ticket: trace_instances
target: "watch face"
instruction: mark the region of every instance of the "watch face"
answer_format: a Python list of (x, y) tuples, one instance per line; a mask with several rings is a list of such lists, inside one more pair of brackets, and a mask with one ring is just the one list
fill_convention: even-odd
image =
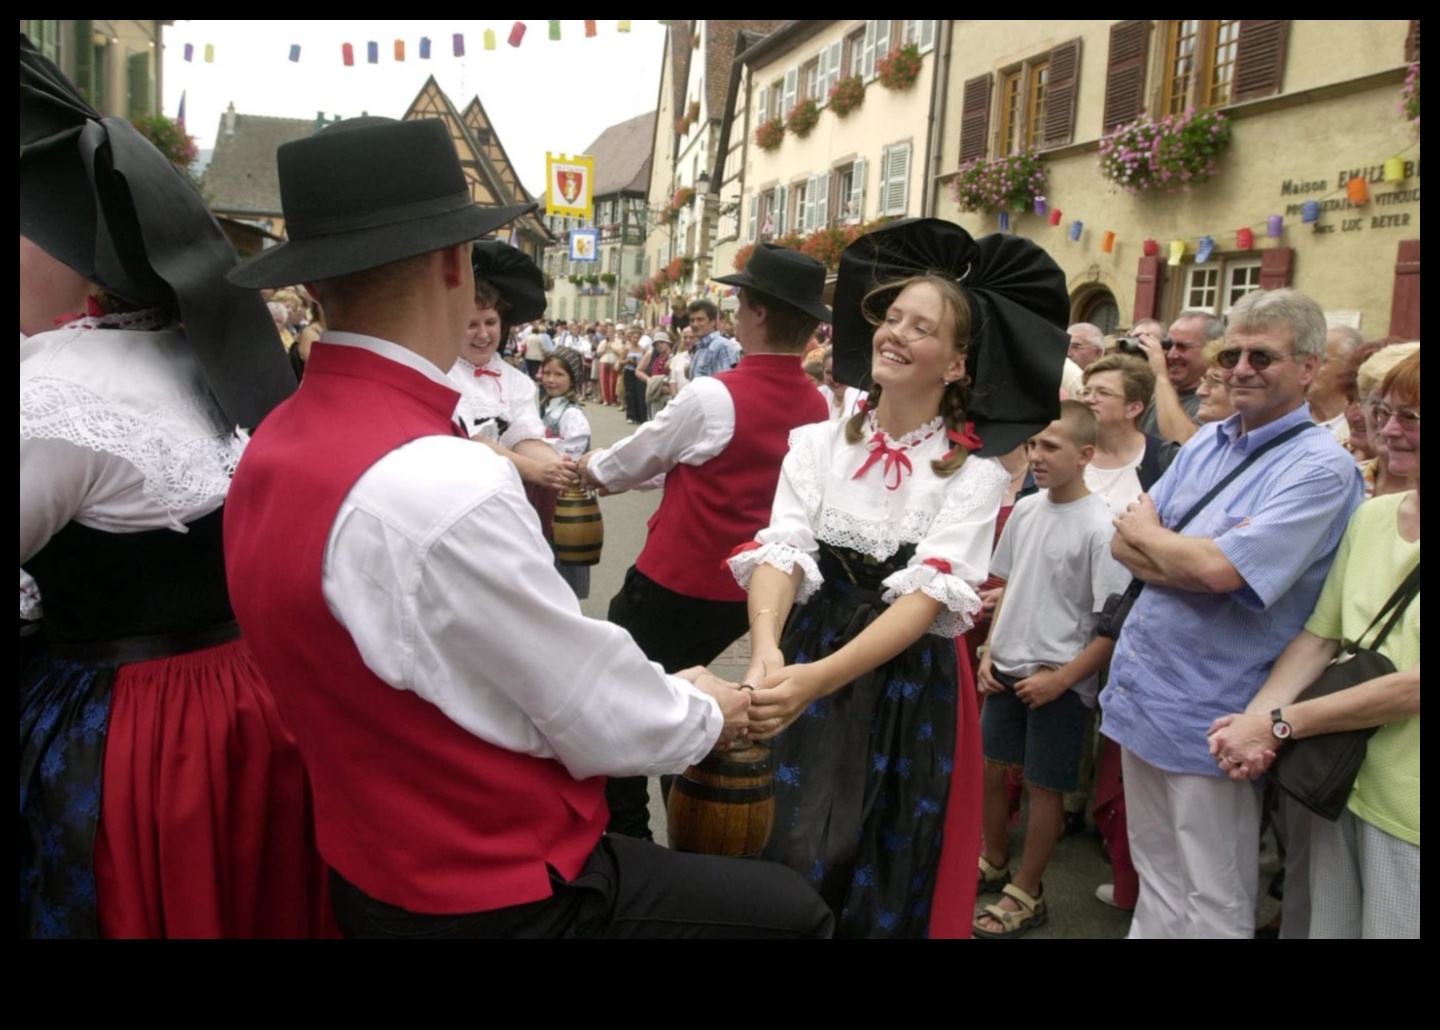
[(1290, 738), (1292, 734), (1292, 728), (1288, 722), (1282, 720), (1272, 723), (1272, 732), (1275, 737), (1282, 740)]

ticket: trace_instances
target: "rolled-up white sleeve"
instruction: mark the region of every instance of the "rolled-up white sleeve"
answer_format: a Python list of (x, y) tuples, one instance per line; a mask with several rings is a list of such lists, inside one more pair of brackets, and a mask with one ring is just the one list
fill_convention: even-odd
[(701, 465), (722, 452), (734, 436), (735, 408), (728, 389), (718, 381), (696, 380), (666, 405), (654, 419), (645, 423), (634, 434), (595, 454), (588, 464), (589, 474), (609, 490), (618, 492), (642, 487), (678, 464)]
[(718, 705), (698, 688), (649, 662), (622, 628), (582, 616), (576, 598), (558, 574), (513, 466), (490, 451), (453, 438), (435, 437), (413, 442), (383, 459), (361, 477), (338, 514), (328, 543), (322, 583), (327, 605), (352, 636), (368, 668), (391, 686), (417, 693), (475, 736), (514, 752), (559, 759), (577, 779), (597, 775), (649, 775), (680, 770), (710, 752), (724, 724)]

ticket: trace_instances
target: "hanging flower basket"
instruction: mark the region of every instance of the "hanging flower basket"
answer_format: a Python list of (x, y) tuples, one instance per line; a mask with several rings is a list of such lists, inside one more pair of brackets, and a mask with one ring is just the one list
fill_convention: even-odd
[(608, 286), (612, 286), (617, 282), (617, 278), (616, 274), (607, 272), (599, 274), (599, 281)]
[(917, 44), (911, 43), (892, 50), (876, 62), (877, 75), (882, 85), (891, 90), (898, 91), (908, 90), (915, 82), (918, 77), (922, 62)]
[(732, 263), (733, 267), (736, 272), (743, 272), (747, 266), (755, 250), (755, 244), (746, 244), (738, 249), (735, 254)]
[(685, 117), (691, 124), (698, 122), (700, 117), (700, 104), (698, 100), (694, 100), (689, 103)]
[(894, 220), (888, 216), (863, 224), (823, 227), (812, 232), (799, 241), (797, 249), (823, 263), (831, 270), (837, 269), (841, 255), (848, 246), (860, 237)]
[(839, 80), (831, 88), (828, 99), (830, 109), (840, 118), (844, 118), (863, 103), (865, 92), (865, 84), (862, 76), (857, 74)]
[(131, 124), (168, 159), (183, 171), (189, 168), (199, 156), (194, 137), (187, 134), (179, 123), (162, 115), (154, 115), (133, 120)]
[(592, 286), (597, 285), (600, 281), (600, 275), (593, 273), (584, 276), (586, 282)]
[(694, 201), (696, 194), (695, 188), (686, 186), (677, 190), (671, 201), (661, 212), (661, 221), (666, 224), (672, 224), (678, 221), (679, 213)]
[(1045, 193), (1046, 170), (1041, 158), (1028, 152), (991, 160), (976, 159), (961, 164), (952, 183), (952, 195), (960, 210), (966, 212), (1020, 211), (1032, 207), (1036, 196)]
[(786, 120), (786, 126), (791, 133), (798, 138), (803, 139), (807, 137), (819, 121), (819, 107), (814, 99), (805, 99), (792, 109)]
[(1231, 124), (1224, 114), (1214, 111), (1188, 112), (1154, 121), (1144, 116), (1101, 139), (1099, 170), (1105, 178), (1130, 193), (1161, 190), (1173, 193), (1205, 181), (1219, 173), (1218, 163), (1231, 144)]
[(1401, 99), (1400, 112), (1412, 125), (1418, 137), (1420, 128), (1420, 66), (1417, 62), (1409, 65), (1407, 76), (1401, 92)]
[(786, 126), (781, 118), (777, 117), (763, 123), (756, 129), (755, 140), (758, 147), (767, 152), (777, 149), (783, 141)]

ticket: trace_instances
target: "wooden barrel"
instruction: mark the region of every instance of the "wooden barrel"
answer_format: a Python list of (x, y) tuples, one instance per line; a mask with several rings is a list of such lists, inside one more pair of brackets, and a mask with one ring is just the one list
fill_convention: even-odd
[(563, 564), (575, 566), (592, 566), (599, 564), (603, 543), (604, 531), (603, 522), (596, 497), (581, 487), (572, 487), (560, 493), (557, 499), (553, 525), (553, 540), (557, 560)]
[(739, 857), (758, 857), (768, 841), (774, 825), (774, 784), (770, 747), (754, 741), (742, 749), (708, 756), (672, 782), (667, 809), (670, 846), (676, 850)]

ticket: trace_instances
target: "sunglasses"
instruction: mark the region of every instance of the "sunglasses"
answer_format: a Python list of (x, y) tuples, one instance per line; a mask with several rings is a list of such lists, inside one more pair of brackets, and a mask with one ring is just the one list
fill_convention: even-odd
[(1238, 365), (1243, 354), (1246, 357), (1251, 368), (1258, 372), (1262, 372), (1269, 368), (1274, 363), (1286, 360), (1286, 356), (1262, 349), (1245, 351), (1239, 348), (1232, 348), (1219, 351), (1215, 358), (1217, 365), (1226, 370), (1234, 370)]

